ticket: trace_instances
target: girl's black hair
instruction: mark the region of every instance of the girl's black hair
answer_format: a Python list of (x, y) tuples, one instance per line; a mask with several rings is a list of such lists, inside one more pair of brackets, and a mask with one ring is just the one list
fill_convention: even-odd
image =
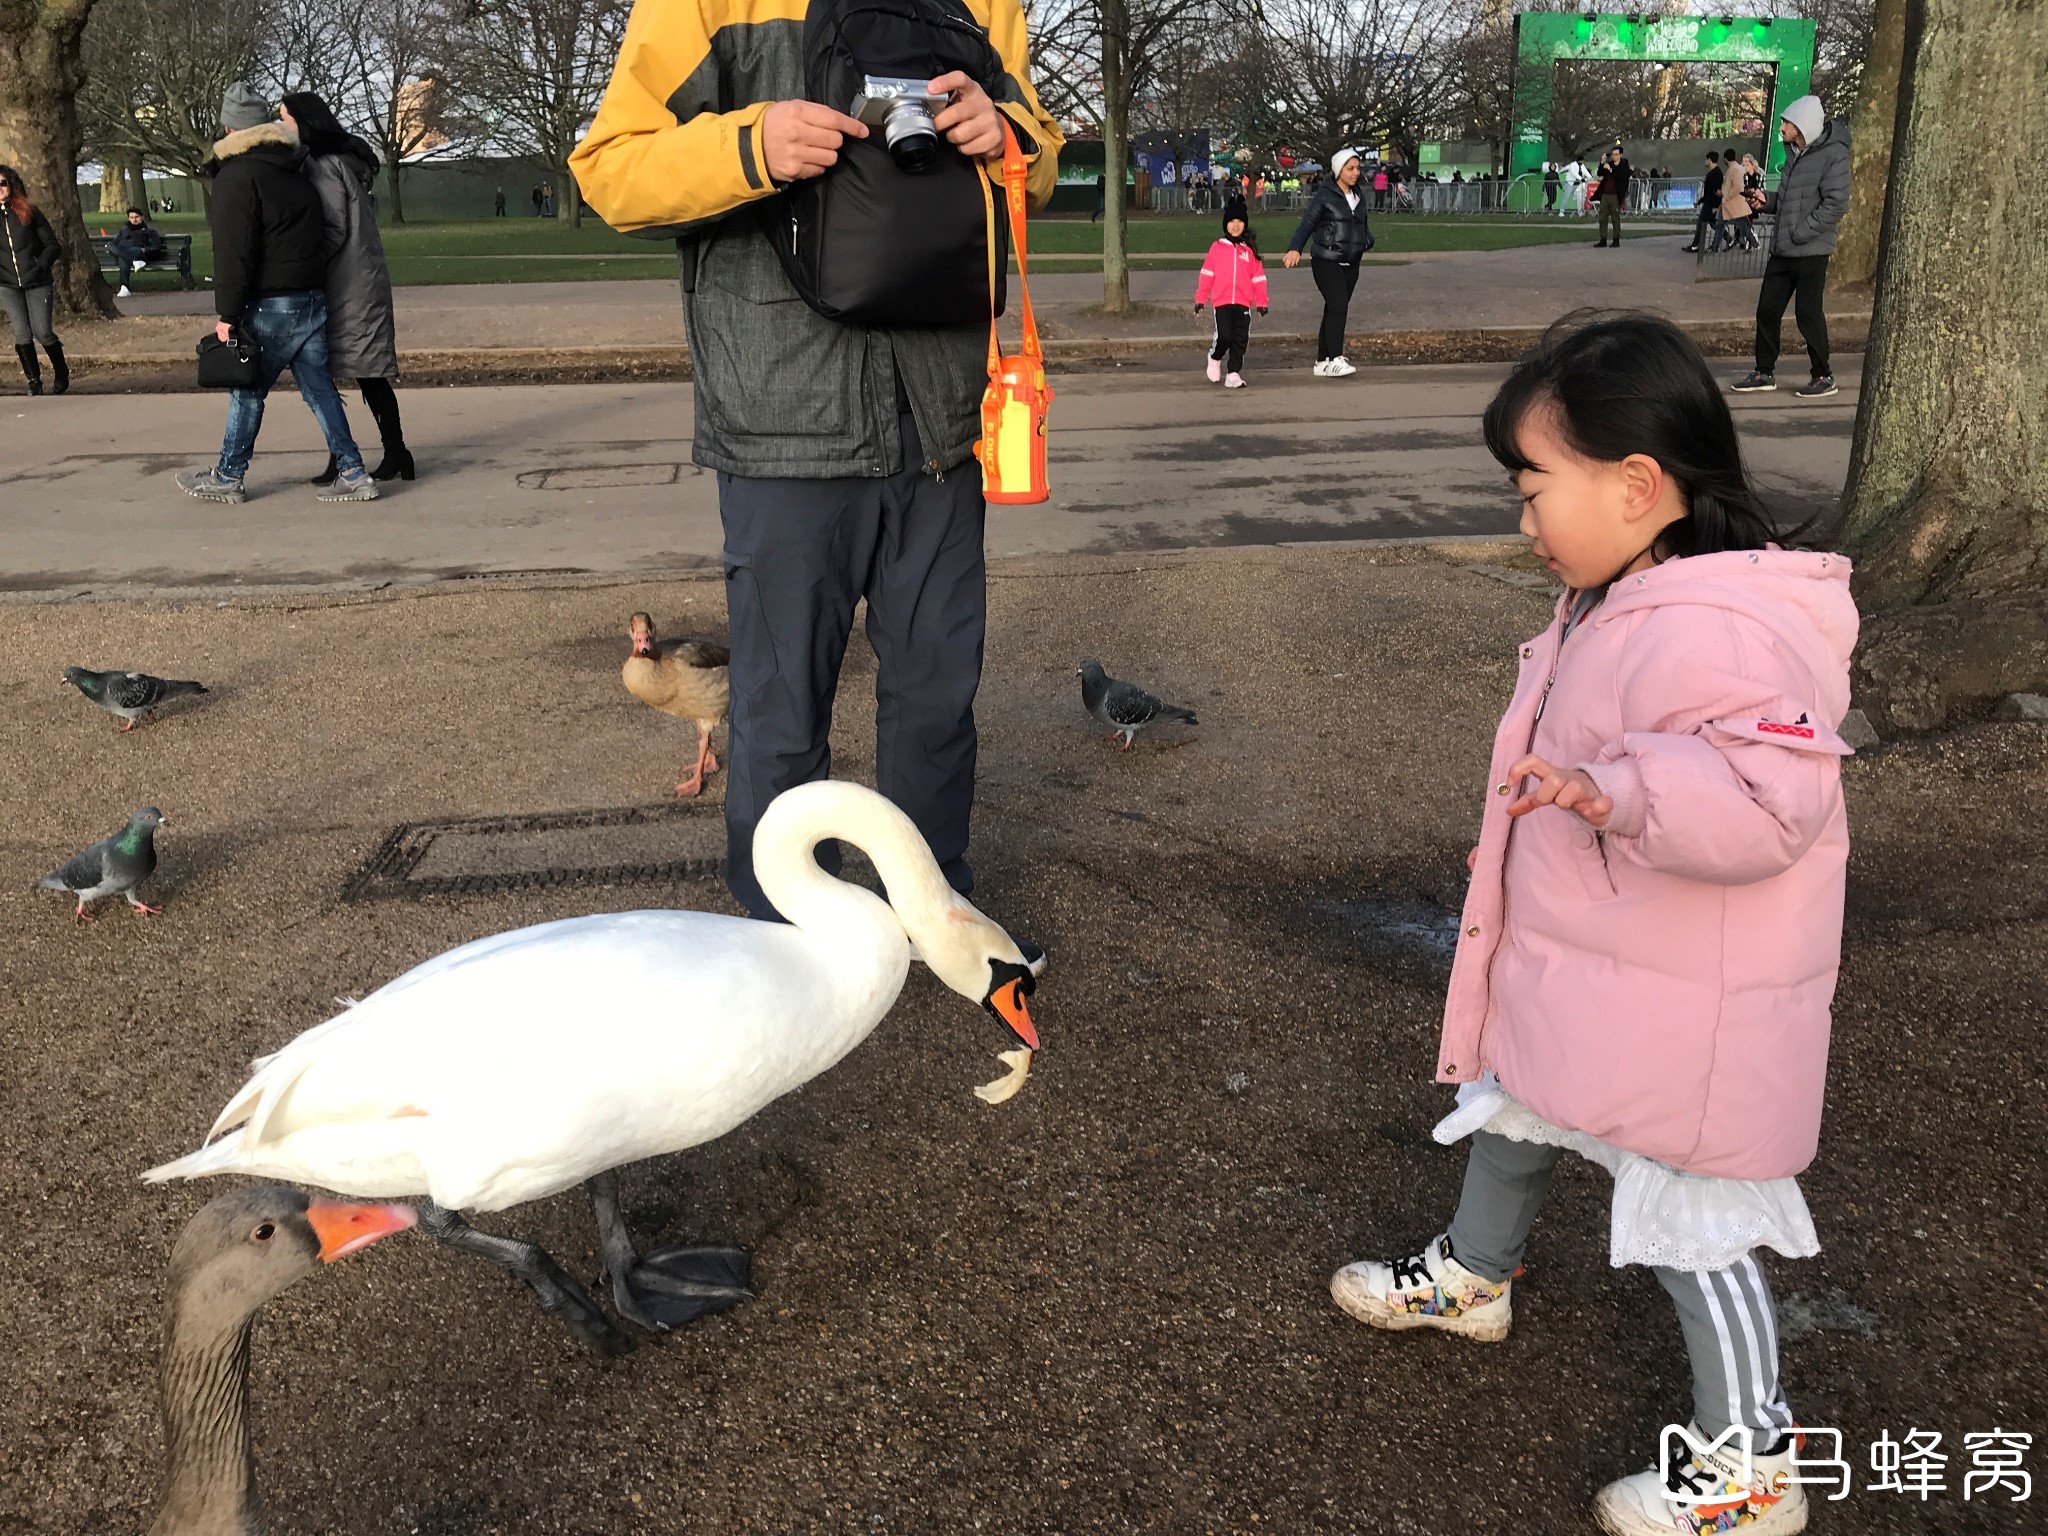
[(309, 155), (350, 155), (364, 163), (373, 176), (380, 166), (380, 159), (364, 140), (344, 129), (324, 100), (313, 92), (293, 92), (281, 98), (280, 105), (289, 110), (298, 127), (299, 139)]
[(1791, 543), (1806, 532), (1806, 525), (1783, 532), (1748, 475), (1729, 407), (1695, 342), (1668, 319), (1642, 313), (1581, 310), (1555, 321), (1533, 352), (1518, 363), (1486, 409), (1483, 434), (1490, 453), (1511, 473), (1540, 468), (1523, 452), (1519, 441), (1522, 424), (1532, 409), (1551, 408), (1565, 443), (1587, 459), (1613, 464), (1640, 453), (1655, 459), (1680, 490), (1688, 514), (1666, 527), (1654, 546), (1658, 560)]

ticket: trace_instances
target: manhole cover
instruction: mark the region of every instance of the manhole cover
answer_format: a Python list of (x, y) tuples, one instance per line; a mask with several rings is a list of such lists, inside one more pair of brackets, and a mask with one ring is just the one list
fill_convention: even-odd
[(671, 485), (679, 479), (687, 466), (677, 462), (635, 464), (560, 466), (518, 474), (517, 481), (522, 488), (552, 491), (645, 487)]
[(345, 901), (446, 894), (486, 893), (525, 888), (673, 882), (714, 879), (722, 872), (725, 827), (720, 806), (709, 804), (668, 803), (652, 806), (475, 818), (401, 825), (393, 831), (341, 892)]

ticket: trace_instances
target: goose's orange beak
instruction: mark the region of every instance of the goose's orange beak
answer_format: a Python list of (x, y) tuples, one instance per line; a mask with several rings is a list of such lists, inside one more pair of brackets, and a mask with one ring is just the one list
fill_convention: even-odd
[(1022, 979), (1013, 979), (998, 986), (988, 997), (987, 1006), (1006, 1024), (1012, 1029), (1026, 1046), (1035, 1051), (1040, 1048), (1039, 1039), (1025, 1002), (1024, 986)]
[(356, 1204), (314, 1200), (307, 1206), (307, 1219), (320, 1242), (319, 1256), (321, 1261), (331, 1263), (395, 1233), (406, 1230), (417, 1224), (417, 1214), (412, 1207), (400, 1204)]

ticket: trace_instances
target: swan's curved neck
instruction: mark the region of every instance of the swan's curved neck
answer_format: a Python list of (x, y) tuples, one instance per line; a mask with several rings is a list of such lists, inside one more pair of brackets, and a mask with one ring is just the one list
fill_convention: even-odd
[[(806, 930), (859, 929), (904, 942), (905, 931), (937, 917), (955, 898), (913, 823), (899, 809), (864, 792), (845, 793), (831, 782), (806, 787), (806, 794), (772, 802), (757, 831), (754, 852), (755, 873), (764, 893), (793, 925)], [(827, 873), (816, 863), (815, 848), (825, 839), (838, 839), (856, 846), (870, 858), (888, 890), (889, 902)]]
[(167, 1325), (161, 1387), (167, 1458), (163, 1508), (150, 1536), (257, 1536), (261, 1527), (247, 1417), (248, 1357), (253, 1318), (249, 1316), (222, 1325), (188, 1297), (174, 1298)]

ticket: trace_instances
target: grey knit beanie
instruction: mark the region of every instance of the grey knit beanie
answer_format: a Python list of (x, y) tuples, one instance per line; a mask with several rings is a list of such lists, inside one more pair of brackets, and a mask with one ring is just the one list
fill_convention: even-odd
[(224, 131), (232, 132), (257, 126), (271, 121), (275, 115), (273, 106), (261, 92), (246, 82), (236, 82), (226, 90), (221, 108), (220, 121)]

